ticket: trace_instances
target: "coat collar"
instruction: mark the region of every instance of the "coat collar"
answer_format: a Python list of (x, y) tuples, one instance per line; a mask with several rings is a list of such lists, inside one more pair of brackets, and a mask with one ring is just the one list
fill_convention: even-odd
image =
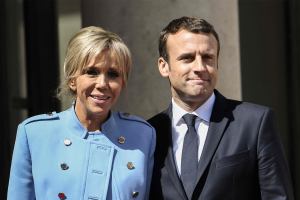
[[(74, 106), (71, 106), (70, 108), (65, 111), (61, 113), (61, 118), (63, 121), (63, 126), (69, 128), (70, 132), (78, 137), (83, 138), (83, 139), (87, 137), (88, 131), (81, 123), (78, 118), (75, 112)], [(118, 133), (119, 131), (117, 130), (118, 128), (115, 117), (115, 113), (111, 112), (110, 116), (103, 124), (101, 128), (102, 129), (101, 132), (105, 134), (114, 133)]]

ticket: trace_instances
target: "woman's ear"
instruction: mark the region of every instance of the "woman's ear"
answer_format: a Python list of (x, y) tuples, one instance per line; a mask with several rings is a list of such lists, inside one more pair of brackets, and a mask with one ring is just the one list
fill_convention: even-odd
[(167, 62), (163, 57), (160, 57), (158, 60), (158, 66), (160, 74), (164, 77), (168, 77), (169, 75), (169, 70), (170, 72), (169, 65)]
[(71, 81), (70, 79), (69, 85), (70, 89), (75, 92), (77, 87), (76, 86), (76, 80), (74, 77)]

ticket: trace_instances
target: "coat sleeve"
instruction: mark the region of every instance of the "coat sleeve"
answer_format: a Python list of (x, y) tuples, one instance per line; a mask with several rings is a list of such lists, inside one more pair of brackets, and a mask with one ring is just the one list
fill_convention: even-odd
[(151, 148), (149, 152), (148, 162), (147, 177), (147, 183), (146, 187), (147, 187), (146, 191), (146, 195), (145, 200), (148, 200), (149, 198), (150, 192), (150, 188), (152, 176), (153, 171), (154, 159), (154, 154), (156, 143), (156, 132), (154, 128), (151, 128), (152, 132), (152, 139), (150, 148)]
[(262, 200), (292, 200), (294, 199), (291, 180), (290, 174), (287, 162), (285, 157), (283, 148), (278, 135), (276, 131), (273, 117), (273, 113), (271, 110), (267, 110), (264, 114), (262, 118), (261, 124), (259, 130), (257, 151), (258, 155), (258, 160), (259, 180)]
[(32, 165), (30, 151), (28, 143), (27, 135), (25, 129), (25, 124), (21, 123), (18, 127), (15, 145), (14, 148), (11, 166), (7, 198), (9, 200), (17, 200), (21, 199), (26, 200), (34, 200), (35, 198), (34, 185), (32, 173)]

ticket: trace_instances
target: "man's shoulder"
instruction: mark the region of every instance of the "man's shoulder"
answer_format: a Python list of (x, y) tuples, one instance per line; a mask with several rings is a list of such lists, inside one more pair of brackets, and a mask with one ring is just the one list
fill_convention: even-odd
[[(236, 110), (240, 111), (248, 110), (256, 112), (257, 111), (264, 111), (271, 110), (271, 108), (267, 106), (251, 102), (238, 100), (228, 98), (224, 97), (221, 93), (217, 92), (217, 99), (215, 103), (220, 104), (220, 106), (222, 106), (226, 105), (227, 108)], [(214, 105), (214, 107), (216, 106), (218, 105)]]
[(163, 120), (167, 120), (167, 119), (169, 120), (170, 118), (168, 113), (167, 110), (163, 110), (165, 111), (161, 111), (160, 113), (154, 115), (147, 120), (151, 125), (151, 121), (153, 123)]
[(153, 116), (147, 120), (153, 127), (157, 129), (157, 128), (166, 127), (170, 126), (171, 122), (170, 114), (171, 115), (169, 112), (169, 109), (167, 109)]
[(262, 111), (271, 110), (271, 108), (267, 106), (260, 104), (255, 103), (246, 101), (242, 101), (230, 99), (227, 99), (228, 103), (232, 105), (238, 110), (243, 110), (241, 111), (245, 110), (258, 111)]
[(242, 116), (246, 118), (250, 117), (251, 118), (259, 118), (264, 115), (267, 114), (273, 114), (273, 109), (267, 106), (251, 102), (235, 100), (231, 99), (226, 99), (227, 105), (225, 110), (226, 110), (231, 113), (235, 116)]
[(230, 118), (235, 118), (237, 117), (242, 120), (243, 119), (261, 119), (262, 116), (271, 115), (269, 114), (273, 115), (273, 111), (270, 107), (255, 103), (251, 102), (245, 101), (236, 100), (224, 97), (224, 96), (217, 92), (216, 99), (213, 110), (212, 117), (215, 119), (219, 119), (223, 116), (226, 116)]

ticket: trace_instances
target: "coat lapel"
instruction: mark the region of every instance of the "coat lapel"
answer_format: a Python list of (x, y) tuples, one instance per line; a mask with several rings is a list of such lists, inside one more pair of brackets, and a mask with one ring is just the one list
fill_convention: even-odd
[(175, 162), (174, 154), (173, 153), (172, 134), (172, 106), (170, 105), (168, 109), (167, 109), (165, 113), (167, 114), (168, 118), (168, 123), (167, 121), (168, 126), (168, 130), (166, 134), (168, 135), (168, 152), (167, 157), (165, 161), (166, 170), (167, 170), (169, 176), (177, 190), (180, 194), (182, 197), (182, 199), (187, 199), (184, 189), (178, 174)]
[(213, 110), (212, 112), (211, 119), (208, 131), (207, 136), (203, 150), (200, 160), (198, 169), (197, 178), (197, 182), (199, 182), (205, 171), (209, 166), (212, 159), (215, 153), (223, 135), (227, 126), (228, 121), (229, 123), (228, 117), (226, 117), (225, 109), (226, 107), (226, 102), (225, 98), (221, 94), (216, 91), (215, 90), (216, 98)]
[[(230, 120), (230, 116), (226, 116), (230, 113), (226, 112), (227, 102), (225, 98), (219, 92), (215, 90), (216, 98), (213, 109), (210, 122), (209, 128), (206, 139), (201, 158), (200, 159), (197, 176), (197, 185), (194, 194), (193, 198), (201, 194), (203, 184), (205, 183), (205, 173), (209, 167), (212, 159), (216, 151), (224, 133), (227, 126)], [(172, 137), (172, 106), (170, 105), (168, 109), (161, 113), (160, 118), (158, 124), (159, 132), (157, 129), (157, 133), (161, 135), (161, 139), (162, 143), (159, 148), (162, 152), (166, 152), (166, 156), (164, 160), (164, 167), (170, 179), (179, 193), (182, 199), (187, 199), (184, 189), (179, 176), (178, 175), (173, 152)], [(159, 151), (158, 154), (162, 154)], [(161, 158), (161, 155), (157, 156)], [(200, 179), (204, 178), (203, 180)]]

